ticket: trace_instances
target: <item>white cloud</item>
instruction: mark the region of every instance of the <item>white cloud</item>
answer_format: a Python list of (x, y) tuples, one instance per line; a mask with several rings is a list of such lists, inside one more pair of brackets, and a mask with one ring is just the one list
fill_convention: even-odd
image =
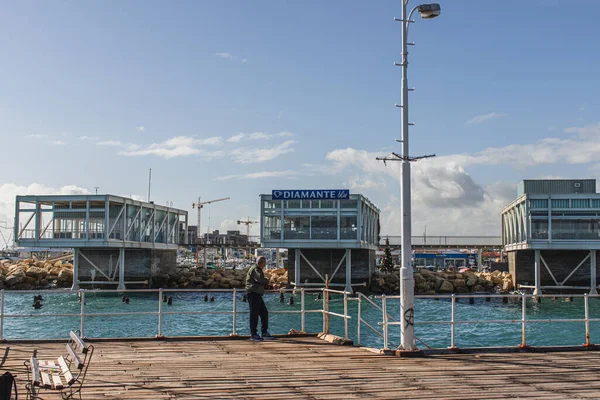
[[(218, 227), (220, 233), (226, 233), (228, 230), (237, 231), (244, 235), (247, 233), (246, 224), (237, 224), (238, 220), (226, 219), (220, 223), (219, 229)], [(260, 236), (260, 223), (255, 223), (250, 225), (249, 232), (250, 236)], [(257, 217), (250, 217), (250, 220), (257, 221), (260, 219)], [(245, 216), (239, 219), (242, 220), (246, 220), (249, 216)]]
[(221, 52), (219, 53), (215, 53), (214, 55), (223, 59), (234, 61), (240, 61), (241, 63), (245, 63), (248, 61), (247, 58), (237, 56), (232, 54), (228, 52)]
[(293, 177), (298, 175), (298, 172), (291, 170), (285, 170), (283, 171), (264, 171), (251, 173), (241, 174), (236, 174), (218, 177), (214, 179), (216, 180), (249, 179), (261, 179), (265, 178), (286, 177)]
[(598, 124), (593, 124), (581, 127), (569, 127), (564, 130), (565, 133), (574, 134), (580, 135), (578, 137), (589, 139), (600, 139), (600, 123), (596, 123)]
[(284, 131), (276, 134), (269, 134), (261, 132), (257, 132), (249, 134), (244, 133), (240, 133), (231, 137), (226, 140), (231, 143), (235, 143), (243, 141), (258, 140), (264, 140), (272, 138), (281, 137), (293, 137), (293, 133)]
[(83, 141), (95, 141), (99, 140), (99, 138), (95, 136), (89, 137), (91, 136), (80, 136), (79, 139)]
[(27, 134), (26, 137), (28, 138), (39, 139), (43, 138), (47, 138), (49, 136), (46, 134)]
[(270, 148), (240, 148), (232, 150), (231, 154), (236, 162), (243, 164), (265, 162), (274, 159), (280, 156), (294, 151), (293, 145), (297, 143), (295, 140), (288, 140), (278, 145)]
[(67, 144), (66, 142), (59, 140), (51, 140), (53, 141), (48, 141), (47, 143), (52, 145), (59, 146), (63, 146)]
[(119, 154), (127, 156), (135, 156), (156, 155), (168, 159), (176, 157), (183, 157), (202, 153), (202, 146), (212, 146), (220, 144), (222, 142), (222, 138), (218, 137), (212, 137), (204, 139), (199, 139), (191, 137), (181, 136), (176, 136), (160, 143), (155, 143), (143, 146), (137, 145), (129, 145), (126, 150), (121, 151)]
[(136, 130), (140, 132), (144, 132), (145, 131), (145, 127), (143, 126), (138, 126), (137, 125)]
[(476, 116), (472, 118), (465, 123), (470, 124), (479, 124), (489, 120), (499, 118), (507, 115), (503, 113), (490, 112), (492, 113), (490, 113)]

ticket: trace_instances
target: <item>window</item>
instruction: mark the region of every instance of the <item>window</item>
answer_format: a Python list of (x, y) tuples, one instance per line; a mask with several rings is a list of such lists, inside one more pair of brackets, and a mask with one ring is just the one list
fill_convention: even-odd
[(263, 223), (263, 238), (267, 240), (279, 240), (281, 236), (280, 237), (281, 231), (281, 218), (278, 214), (277, 216), (264, 216)]
[(548, 200), (546, 199), (532, 199), (531, 198), (530, 203), (531, 208), (540, 209), (547, 209), (548, 207)]
[(552, 219), (552, 238), (557, 240), (562, 239), (569, 239), (573, 240), (584, 239), (594, 239), (598, 240), (600, 237), (599, 220), (595, 219), (594, 220), (588, 219)]
[(295, 239), (309, 239), (310, 217), (308, 216), (285, 216), (284, 223), (284, 240)]
[(357, 240), (357, 215), (351, 216), (346, 216), (342, 215), (340, 221), (340, 240), (347, 240), (351, 239), (353, 240)]
[(311, 239), (330, 239), (337, 240), (337, 216), (311, 216)]
[(340, 208), (345, 209), (356, 209), (357, 207), (357, 201), (355, 200), (340, 200)]
[(531, 239), (548, 239), (548, 221), (545, 219), (533, 219), (531, 223)]
[(590, 206), (590, 199), (573, 199), (571, 200), (572, 204), (572, 208), (589, 208)]
[(337, 205), (335, 200), (321, 200), (320, 203), (320, 208), (336, 208)]
[(287, 203), (287, 208), (290, 209), (300, 208), (301, 201), (299, 200), (288, 200)]

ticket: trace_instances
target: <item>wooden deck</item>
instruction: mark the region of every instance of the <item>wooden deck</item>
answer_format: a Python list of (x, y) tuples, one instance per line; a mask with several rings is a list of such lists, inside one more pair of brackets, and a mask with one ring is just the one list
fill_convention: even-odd
[[(359, 348), (335, 346), (316, 338), (285, 338), (270, 342), (255, 343), (246, 340), (196, 341), (166, 341), (98, 342), (83, 390), (83, 399), (252, 399), (344, 399), (359, 398), (446, 399), (501, 399), (510, 398), (545, 399), (569, 399), (600, 398), (600, 351), (545, 353), (504, 353), (468, 355), (437, 355), (420, 358), (401, 358), (382, 356)], [(22, 363), (37, 349), (39, 357), (60, 356), (64, 351), (64, 344), (52, 343), (20, 344), (5, 343), (0, 370), (16, 373), (20, 398), (25, 398), (26, 372)]]

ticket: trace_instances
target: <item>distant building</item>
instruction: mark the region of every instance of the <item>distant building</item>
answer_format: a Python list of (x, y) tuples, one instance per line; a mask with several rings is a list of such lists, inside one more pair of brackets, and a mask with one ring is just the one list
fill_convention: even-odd
[(596, 181), (592, 179), (577, 179), (573, 180), (524, 180), (519, 185), (516, 199), (502, 210), (502, 237), (504, 249), (508, 254), (509, 269), (515, 279), (515, 283), (527, 288), (533, 288), (536, 294), (545, 289), (574, 289), (587, 290), (591, 293), (597, 293), (597, 261), (596, 252), (600, 247), (600, 193), (596, 193)]
[(238, 245), (243, 246), (249, 244), (248, 236), (240, 233), (240, 231), (236, 230), (228, 230), (226, 234), (221, 234), (219, 230), (216, 230), (211, 233), (205, 233), (201, 239), (201, 244), (214, 245), (231, 245), (233, 246)]
[[(197, 240), (197, 226), (193, 225), (189, 225), (187, 228), (187, 244), (191, 245), (195, 245)], [(183, 223), (180, 223), (179, 236), (179, 243), (181, 244), (186, 243), (184, 239), (185, 235), (185, 227)]]

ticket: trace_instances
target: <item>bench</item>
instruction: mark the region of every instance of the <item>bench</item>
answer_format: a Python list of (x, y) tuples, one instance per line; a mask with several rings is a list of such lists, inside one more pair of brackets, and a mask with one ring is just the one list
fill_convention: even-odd
[(85, 343), (80, 336), (80, 331), (71, 331), (68, 343), (66, 345), (66, 354), (55, 359), (49, 360), (39, 360), (34, 356), (29, 360), (25, 361), (25, 366), (27, 367), (28, 377), (26, 385), (27, 393), (27, 399), (40, 399), (40, 391), (44, 390), (60, 392), (62, 399), (68, 399), (73, 398), (77, 393), (81, 399), (81, 391), (87, 371), (94, 349), (93, 345)]

